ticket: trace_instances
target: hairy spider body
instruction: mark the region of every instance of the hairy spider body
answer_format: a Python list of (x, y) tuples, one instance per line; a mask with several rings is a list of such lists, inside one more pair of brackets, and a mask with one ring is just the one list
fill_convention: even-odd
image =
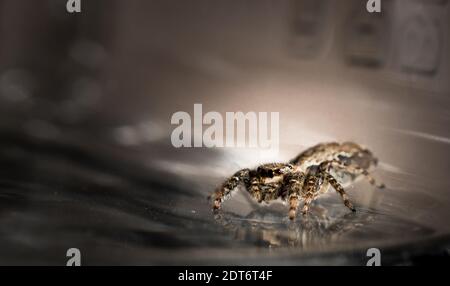
[(353, 142), (345, 142), (341, 144), (334, 142), (326, 143), (316, 145), (304, 151), (289, 162), (296, 165), (297, 165), (304, 169), (312, 165), (317, 165), (323, 162), (336, 160), (343, 164), (348, 164), (353, 161), (358, 166), (366, 169), (373, 165), (377, 165), (377, 160), (370, 151)]
[(336, 173), (348, 174), (353, 178), (362, 175), (372, 184), (383, 189), (383, 184), (377, 185), (375, 179), (369, 174), (368, 169), (377, 164), (377, 160), (370, 151), (352, 142), (345, 142), (341, 144), (333, 142), (317, 145), (306, 150), (293, 159), (288, 163), (271, 163), (261, 165), (255, 169), (243, 169), (237, 172), (223, 183), (216, 191), (213, 196), (214, 201), (213, 206), (214, 211), (220, 209), (222, 202), (227, 199), (238, 186), (242, 185), (256, 201), (268, 203), (279, 198), (288, 203), (289, 207), (289, 219), (295, 219), (300, 202), (303, 202), (302, 214), (306, 215), (312, 202), (321, 194), (327, 191), (330, 185), (340, 195), (346, 207), (355, 212), (355, 210), (343, 187), (330, 172), (332, 170)]

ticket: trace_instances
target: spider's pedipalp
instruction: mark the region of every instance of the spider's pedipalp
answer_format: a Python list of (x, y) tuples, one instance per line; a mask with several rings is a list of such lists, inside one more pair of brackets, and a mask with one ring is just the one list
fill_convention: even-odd
[(255, 176), (251, 178), (248, 188), (247, 189), (247, 190), (251, 195), (254, 199), (260, 203), (263, 201), (263, 195), (261, 191), (261, 187), (262, 183), (259, 177)]

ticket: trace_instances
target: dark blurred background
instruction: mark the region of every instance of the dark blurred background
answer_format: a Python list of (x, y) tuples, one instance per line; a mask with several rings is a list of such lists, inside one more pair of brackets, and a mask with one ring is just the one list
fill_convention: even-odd
[[(18, 129), (35, 125), (96, 132), (109, 128), (147, 123), (148, 129), (155, 128), (153, 137), (170, 135), (170, 115), (179, 110), (193, 113), (193, 103), (202, 103), (204, 111), (281, 111), (281, 144), (308, 145), (320, 140), (339, 139), (359, 140), (381, 149), (389, 158), (398, 159), (413, 151), (418, 157), (425, 153), (412, 145), (411, 135), (435, 135), (448, 143), (449, 100), (448, 11), (447, 1), (382, 1), (382, 13), (367, 13), (365, 1), (160, 1), (86, 1), (82, 5), (82, 13), (68, 14), (65, 9), (66, 1), (3, 1), (1, 5), (1, 47), (0, 54), (2, 123)], [(433, 167), (424, 166), (423, 172), (446, 172), (449, 166), (446, 160)], [(406, 138), (400, 142), (389, 139), (399, 131)], [(438, 160), (443, 152), (435, 152)], [(448, 148), (445, 144), (436, 148)]]
[[(448, 1), (381, 0), (382, 13), (367, 13), (365, 0), (303, 0), (281, 1), (252, 0), (230, 1), (190, 0), (146, 1), (82, 0), (82, 13), (67, 13), (65, 0), (0, 0), (0, 117), (1, 163), (0, 213), (2, 244), (12, 246), (0, 258), (0, 264), (64, 264), (64, 250), (74, 243), (97, 251), (88, 262), (95, 264), (181, 264), (187, 247), (196, 263), (252, 263), (230, 255), (224, 260), (209, 260), (195, 251), (199, 246), (183, 227), (190, 224), (210, 230), (211, 220), (196, 222), (191, 215), (203, 211), (208, 218), (207, 204), (194, 205), (235, 169), (268, 161), (287, 160), (305, 148), (323, 141), (354, 141), (367, 146), (379, 156), (385, 180), (398, 193), (398, 206), (386, 199), (387, 212), (423, 224), (439, 237), (438, 250), (446, 249), (448, 226), (450, 151), (450, 59), (449, 54), (450, 22)], [(202, 103), (204, 111), (280, 112), (280, 153), (267, 155), (256, 150), (176, 149), (170, 146), (171, 116), (176, 111), (193, 112), (193, 103)], [(334, 260), (284, 260), (270, 257), (262, 263), (285, 263), (340, 264)], [(203, 244), (216, 250), (214, 236), (204, 235)], [(164, 259), (148, 258), (159, 251), (172, 253)], [(137, 216), (141, 223), (132, 218), (113, 224), (122, 215)], [(162, 203), (158, 194), (164, 189), (170, 198)], [(103, 255), (119, 247), (116, 259)], [(100, 211), (107, 207), (112, 211), (107, 214)]]

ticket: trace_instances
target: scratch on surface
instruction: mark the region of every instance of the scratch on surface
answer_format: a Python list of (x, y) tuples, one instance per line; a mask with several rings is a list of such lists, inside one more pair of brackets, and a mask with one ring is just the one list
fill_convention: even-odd
[(384, 162), (380, 162), (379, 165), (381, 168), (387, 171), (394, 173), (404, 174), (408, 174), (400, 168), (391, 164)]
[(395, 131), (412, 136), (413, 136), (429, 140), (447, 144), (450, 144), (450, 138), (431, 134), (423, 132), (407, 130), (397, 129), (392, 129)]

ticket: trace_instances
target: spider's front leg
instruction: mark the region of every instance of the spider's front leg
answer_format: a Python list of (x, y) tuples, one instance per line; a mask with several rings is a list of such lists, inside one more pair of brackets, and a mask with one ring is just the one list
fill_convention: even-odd
[(289, 218), (292, 220), (296, 217), (300, 199), (300, 194), (303, 186), (305, 175), (302, 173), (296, 173), (290, 175), (285, 178), (285, 184), (283, 189), (283, 193), (286, 193), (289, 204)]
[(308, 213), (310, 206), (312, 202), (316, 197), (320, 188), (319, 183), (320, 179), (321, 179), (319, 175), (313, 174), (308, 174), (306, 177), (302, 193), (304, 204), (302, 210), (302, 214), (305, 215)]
[(250, 169), (244, 169), (237, 172), (223, 183), (215, 192), (213, 196), (214, 201), (213, 204), (213, 209), (216, 210), (220, 209), (221, 205), (222, 205), (223, 201), (230, 197), (232, 191), (236, 190), (239, 185), (247, 185), (250, 179)]

